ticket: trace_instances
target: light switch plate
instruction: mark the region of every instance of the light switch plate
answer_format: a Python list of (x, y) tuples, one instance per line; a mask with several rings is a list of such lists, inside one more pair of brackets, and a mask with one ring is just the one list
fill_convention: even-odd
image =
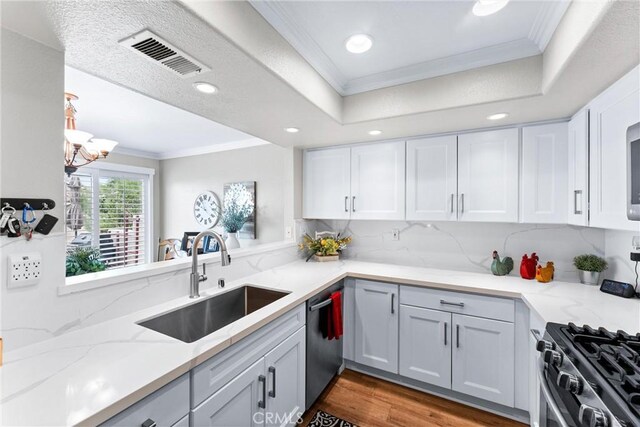
[(41, 254), (33, 252), (35, 253), (31, 253), (16, 255), (10, 255), (8, 258), (8, 279), (7, 284), (8, 288), (13, 288), (32, 285), (37, 283), (39, 281), (41, 274)]

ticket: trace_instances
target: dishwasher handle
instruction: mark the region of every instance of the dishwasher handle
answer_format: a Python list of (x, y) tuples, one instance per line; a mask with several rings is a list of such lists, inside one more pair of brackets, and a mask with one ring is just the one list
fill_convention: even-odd
[(310, 312), (318, 310), (331, 304), (332, 302), (331, 298), (329, 298), (319, 303), (309, 306), (309, 310)]

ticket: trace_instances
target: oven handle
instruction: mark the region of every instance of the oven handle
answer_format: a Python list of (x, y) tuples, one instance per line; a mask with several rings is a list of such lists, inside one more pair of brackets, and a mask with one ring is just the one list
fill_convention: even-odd
[(332, 303), (332, 299), (330, 298), (326, 299), (326, 300), (316, 304), (310, 306), (309, 309), (310, 312), (315, 311), (319, 309), (327, 306), (331, 304)]
[(543, 363), (538, 371), (538, 375), (540, 383), (541, 390), (547, 406), (553, 413), (555, 417), (558, 421), (561, 427), (569, 427), (564, 418), (560, 410), (554, 400), (550, 390), (547, 383), (544, 373), (544, 365)]

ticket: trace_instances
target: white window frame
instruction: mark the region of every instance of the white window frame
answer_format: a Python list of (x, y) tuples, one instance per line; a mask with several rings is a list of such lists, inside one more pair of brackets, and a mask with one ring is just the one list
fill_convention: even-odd
[[(96, 190), (99, 194), (99, 183), (100, 177), (110, 177), (108, 176), (127, 178), (140, 178), (142, 175), (145, 179), (144, 198), (143, 202), (145, 211), (145, 218), (143, 230), (145, 237), (144, 241), (146, 249), (144, 257), (144, 263), (148, 264), (153, 262), (155, 253), (153, 232), (154, 228), (153, 195), (153, 182), (155, 174), (155, 169), (135, 166), (102, 162), (98, 162), (81, 168), (78, 172), (92, 175), (92, 192)], [(92, 212), (99, 213), (99, 197), (95, 197), (96, 193), (92, 193)], [(99, 242), (99, 227), (92, 227), (92, 242)], [(135, 265), (122, 267), (114, 270), (124, 270), (141, 264), (133, 264)]]

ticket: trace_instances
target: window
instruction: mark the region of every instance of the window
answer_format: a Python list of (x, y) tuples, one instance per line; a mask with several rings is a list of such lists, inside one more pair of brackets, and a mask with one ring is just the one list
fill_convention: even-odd
[(126, 171), (143, 169), (105, 164), (98, 168), (82, 168), (69, 177), (65, 177), (65, 186), (67, 245), (67, 254), (79, 248), (95, 248), (107, 270), (148, 263), (151, 259), (151, 245), (150, 178), (153, 172), (141, 173)]

